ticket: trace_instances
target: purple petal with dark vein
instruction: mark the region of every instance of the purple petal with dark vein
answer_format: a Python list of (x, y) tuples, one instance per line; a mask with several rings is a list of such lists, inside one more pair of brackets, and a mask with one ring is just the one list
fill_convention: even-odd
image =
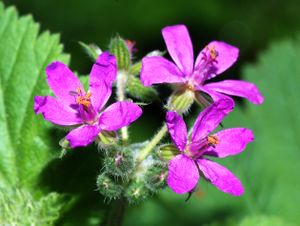
[(84, 93), (84, 90), (79, 80), (73, 73), (64, 63), (60, 62), (56, 61), (58, 62), (54, 62), (47, 66), (46, 71), (48, 84), (51, 89), (57, 98), (61, 101), (68, 105), (76, 104), (75, 103), (75, 98), (73, 94), (72, 96), (72, 92), (76, 92), (79, 87)]
[(234, 196), (239, 196), (243, 194), (244, 190), (242, 185), (239, 179), (225, 167), (220, 165), (215, 162), (205, 159), (198, 159), (197, 161), (200, 169), (205, 177), (206, 178), (215, 186), (220, 190), (226, 193), (228, 193)]
[(192, 190), (196, 185), (200, 177), (199, 174), (196, 164), (193, 160), (189, 158), (184, 155), (181, 154), (176, 156), (169, 162), (168, 172), (167, 183), (170, 188), (176, 193), (179, 194), (183, 194), (188, 192)]
[(166, 122), (169, 132), (174, 143), (177, 147), (179, 150), (183, 151), (185, 148), (187, 141), (187, 130), (186, 125), (181, 116), (174, 112), (169, 111), (166, 115)]
[(121, 102), (117, 102), (111, 105), (107, 108), (104, 111), (101, 115), (99, 119), (99, 126), (100, 126), (102, 130), (106, 130), (111, 131), (117, 130), (125, 126), (127, 126), (140, 117), (142, 113), (142, 109), (137, 105), (131, 102), (127, 101), (123, 101)]
[(185, 81), (182, 72), (178, 69), (176, 65), (171, 62), (160, 56), (154, 56), (152, 57), (144, 57), (142, 60), (142, 67), (140, 76), (141, 80), (144, 86), (151, 86), (152, 84), (169, 83), (184, 83)]
[(242, 97), (247, 99), (254, 104), (262, 104), (264, 100), (263, 96), (262, 95), (259, 91), (255, 84), (249, 82), (236, 80), (227, 80), (223, 81), (214, 83), (209, 83), (204, 86), (204, 88), (218, 92), (224, 93), (228, 95), (232, 95)]
[(216, 50), (218, 55), (216, 59), (216, 62), (209, 68), (208, 69), (208, 75), (206, 78), (206, 80), (210, 79), (223, 72), (236, 62), (237, 59), (239, 54), (239, 49), (233, 46), (221, 41), (212, 41), (201, 51), (197, 57), (195, 65), (195, 70), (197, 70), (197, 68), (201, 62), (203, 58), (203, 53), (207, 51), (206, 48), (212, 48), (212, 46)]
[(94, 141), (100, 131), (99, 127), (91, 125), (86, 125), (79, 127), (70, 131), (66, 137), (66, 139), (70, 142), (70, 146), (73, 148), (82, 146), (86, 146)]
[(43, 114), (44, 119), (58, 125), (68, 126), (72, 125), (81, 124), (82, 120), (79, 115), (77, 111), (60, 102), (60, 101), (50, 96), (35, 96), (34, 99), (34, 110), (36, 114)]
[(241, 153), (246, 147), (248, 143), (253, 141), (254, 140), (254, 136), (252, 131), (246, 128), (232, 128), (228, 129), (222, 130), (213, 135), (216, 136), (219, 142), (219, 143), (214, 146), (216, 147), (213, 147), (209, 148), (207, 152), (203, 153), (206, 155), (215, 156), (213, 157), (223, 158), (231, 155), (235, 155)]
[(168, 26), (162, 29), (162, 34), (167, 47), (169, 53), (174, 61), (180, 69), (184, 74), (186, 76), (192, 75), (194, 63), (194, 59), (193, 48), (189, 33), (185, 25), (176, 25), (174, 26)]

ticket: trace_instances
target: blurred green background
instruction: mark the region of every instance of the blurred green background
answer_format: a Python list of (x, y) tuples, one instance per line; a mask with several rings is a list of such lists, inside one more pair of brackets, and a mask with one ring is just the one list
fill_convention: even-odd
[[(254, 106), (238, 99), (239, 106), (225, 121), (225, 127), (248, 127), (254, 130), (257, 140), (247, 148), (244, 154), (219, 161), (240, 177), (247, 190), (243, 197), (231, 197), (218, 191), (202, 180), (200, 184), (200, 191), (188, 202), (184, 202), (186, 197), (173, 194), (169, 188), (144, 203), (129, 208), (126, 213), (125, 224), (129, 226), (140, 225), (239, 225), (244, 226), (253, 225), (272, 226), (291, 225), (300, 225), (299, 215), (300, 191), (300, 152), (299, 148), (300, 122), (300, 94), (299, 90), (300, 74), (299, 62), (300, 58), (300, 4), (298, 0), (275, 1), (277, 0), (253, 1), (224, 0), (196, 1), (189, 0), (179, 1), (142, 0), (138, 1), (130, 0), (42, 0), (4, 0), (5, 5), (15, 5), (21, 15), (30, 14), (41, 24), (41, 31), (48, 30), (61, 34), (61, 41), (65, 46), (64, 50), (71, 55), (70, 68), (82, 74), (87, 74), (92, 63), (76, 42), (81, 41), (88, 43), (93, 42), (106, 49), (110, 39), (118, 33), (124, 38), (136, 41), (137, 53), (136, 60), (155, 49), (165, 50), (160, 31), (166, 25), (182, 23), (188, 26), (196, 55), (210, 40), (223, 40), (236, 46), (241, 50), (238, 62), (229, 70), (220, 77), (225, 78), (245, 79), (256, 83), (267, 100), (262, 106)], [(99, 169), (99, 159), (95, 153), (78, 150), (72, 156), (51, 162), (43, 174), (46, 186), (51, 190), (76, 194), (85, 190), (85, 196), (81, 198), (71, 210), (67, 211), (58, 223), (60, 225), (97, 225), (97, 215), (104, 216), (106, 206), (102, 198), (95, 190), (95, 176)], [(133, 125), (131, 132), (134, 141), (142, 141), (152, 136), (163, 120), (164, 116), (162, 106), (171, 90), (167, 86), (158, 88), (163, 93), (160, 100), (144, 108), (145, 116)], [(65, 133), (55, 130), (53, 134), (55, 141)], [(75, 174), (73, 179), (68, 180), (69, 174)], [(193, 107), (194, 114), (199, 111), (198, 107)]]

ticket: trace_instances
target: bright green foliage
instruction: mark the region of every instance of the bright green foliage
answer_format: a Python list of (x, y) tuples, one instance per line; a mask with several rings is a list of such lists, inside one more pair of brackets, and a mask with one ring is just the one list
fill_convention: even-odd
[(52, 157), (56, 150), (51, 144), (49, 125), (34, 114), (33, 109), (33, 101), (34, 95), (41, 95), (45, 94), (50, 90), (47, 86), (44, 69), (51, 61), (58, 60), (68, 61), (68, 56), (61, 54), (62, 47), (59, 43), (59, 35), (50, 35), (49, 32), (45, 32), (38, 36), (39, 29), (39, 25), (33, 22), (31, 16), (26, 16), (19, 19), (16, 11), (13, 7), (5, 10), (2, 4), (0, 4), (0, 54), (1, 58), (0, 65), (0, 152), (0, 176), (1, 184), (5, 186), (32, 186), (37, 178), (42, 169)]
[(47, 31), (39, 35), (39, 25), (34, 23), (31, 16), (19, 17), (14, 7), (4, 9), (3, 3), (0, 3), (0, 95), (0, 196), (0, 225), (47, 225), (57, 218), (60, 207), (55, 204), (58, 200), (58, 195), (53, 193), (47, 195), (39, 198), (42, 194), (38, 186), (39, 176), (43, 169), (55, 155), (59, 153), (58, 141), (52, 141), (50, 124), (44, 121), (33, 113), (33, 99), (35, 95), (45, 95), (49, 92), (44, 71), (45, 67), (52, 61), (57, 60), (68, 62), (69, 57), (63, 54), (58, 35), (51, 35)]
[(54, 221), (59, 217), (59, 213), (61, 206), (61, 198), (58, 194), (54, 193), (49, 193), (48, 195), (43, 197), (38, 200), (34, 199), (31, 194), (27, 191), (23, 190), (16, 190), (0, 190), (0, 225), (25, 225), (40, 226), (53, 225)]

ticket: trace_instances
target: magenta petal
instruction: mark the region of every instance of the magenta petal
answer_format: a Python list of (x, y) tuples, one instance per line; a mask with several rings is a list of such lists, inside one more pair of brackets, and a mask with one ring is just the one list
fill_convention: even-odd
[(137, 105), (131, 102), (127, 101), (123, 101), (121, 102), (117, 102), (111, 105), (107, 108), (104, 111), (101, 115), (99, 119), (99, 125), (101, 129), (111, 131), (120, 129), (122, 127), (127, 126), (141, 116), (142, 112), (142, 109)]
[(81, 146), (86, 146), (94, 141), (100, 131), (99, 127), (90, 125), (85, 125), (74, 129), (70, 132), (68, 134), (66, 137), (66, 139), (70, 142), (70, 146), (73, 148)]
[(255, 104), (262, 104), (264, 100), (263, 96), (261, 94), (256, 86), (252, 83), (244, 81), (232, 80), (227, 80), (223, 81), (214, 83), (210, 83), (204, 86), (204, 88), (205, 88), (230, 95), (232, 95), (246, 98), (247, 99), (251, 102)]
[(34, 110), (36, 114), (38, 114), (42, 113), (44, 117), (44, 119), (58, 125), (68, 126), (73, 125), (80, 124), (82, 123), (82, 119), (80, 118), (78, 114), (75, 110), (60, 102), (56, 99), (50, 96), (42, 97), (44, 96), (35, 96), (34, 99)]
[(222, 120), (233, 108), (234, 104), (232, 100), (226, 99), (222, 99), (219, 101), (214, 103), (210, 106), (201, 112), (197, 118), (194, 124), (191, 136), (191, 140), (194, 145), (194, 149), (197, 149), (196, 144), (202, 145), (202, 140), (206, 138), (208, 134), (212, 131), (219, 125)]
[(234, 196), (239, 196), (243, 194), (244, 190), (242, 185), (238, 178), (233, 174), (226, 168), (212, 161), (205, 159), (198, 159), (197, 161), (200, 169), (205, 177), (215, 186), (220, 190), (226, 193), (228, 193)]
[(196, 185), (199, 179), (199, 173), (196, 165), (194, 161), (184, 155), (181, 154), (176, 156), (169, 162), (168, 172), (167, 183), (170, 188), (175, 192), (178, 194), (183, 194), (188, 192), (192, 190)]
[(144, 57), (142, 61), (142, 67), (140, 77), (141, 75), (141, 80), (144, 86), (151, 86), (152, 84), (169, 83), (182, 83), (185, 81), (181, 71), (171, 62), (160, 56), (155, 56), (151, 57)]
[(58, 62), (54, 62), (47, 66), (46, 71), (48, 84), (51, 89), (55, 95), (57, 97), (63, 102), (68, 105), (76, 103), (75, 102), (75, 97), (70, 93), (75, 92), (76, 92), (79, 87), (82, 91), (84, 90), (79, 80), (67, 66), (61, 62), (56, 61)]
[(214, 67), (210, 69), (210, 73), (208, 75), (206, 79), (210, 79), (223, 72), (228, 69), (231, 65), (235, 63), (238, 57), (239, 53), (239, 49), (224, 42), (218, 41), (211, 41), (206, 47), (206, 48), (201, 51), (196, 59), (195, 68), (197, 68), (203, 57), (203, 53), (205, 52), (207, 47), (210, 48), (214, 47), (218, 54), (217, 58), (216, 59), (216, 63), (213, 63)]
[(183, 73), (187, 76), (191, 75), (193, 71), (194, 61), (193, 48), (189, 33), (185, 25), (176, 25), (174, 26), (168, 26), (162, 29), (162, 34), (166, 44), (169, 53), (174, 61)]
[(181, 116), (174, 112), (169, 111), (166, 115), (166, 121), (169, 132), (174, 143), (175, 143), (179, 150), (183, 151), (185, 148), (187, 141), (187, 130), (186, 125)]
[(89, 90), (92, 94), (91, 99), (92, 104), (96, 112), (100, 111), (101, 109), (105, 104), (109, 98), (111, 94), (112, 90), (112, 85), (114, 81), (116, 78), (117, 71), (116, 58), (112, 55), (111, 55), (107, 52), (105, 52), (100, 55), (99, 56), (96, 62), (93, 66), (90, 73), (90, 85)]
[(235, 155), (243, 151), (246, 147), (248, 143), (253, 141), (254, 140), (254, 136), (252, 131), (246, 128), (230, 128), (232, 129), (228, 129), (217, 132), (217, 133), (213, 135), (216, 136), (220, 144), (216, 144), (214, 148), (209, 149), (209, 151), (203, 154), (221, 158), (226, 157), (231, 155)]

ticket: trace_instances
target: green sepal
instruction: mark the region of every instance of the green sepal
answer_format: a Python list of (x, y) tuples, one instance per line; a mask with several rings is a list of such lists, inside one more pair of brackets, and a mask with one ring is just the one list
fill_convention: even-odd
[(181, 153), (180, 152), (177, 147), (173, 144), (164, 144), (160, 146), (157, 149), (157, 154), (161, 160), (165, 161), (169, 161), (170, 160), (177, 155)]
[(102, 148), (106, 148), (105, 147), (117, 145), (118, 140), (118, 136), (116, 132), (114, 131), (109, 131), (103, 130), (98, 134), (97, 141), (98, 145)]
[(178, 89), (180, 90), (175, 90), (173, 93), (169, 98), (167, 105), (167, 109), (173, 111), (175, 111), (181, 114), (185, 114), (190, 108), (194, 101), (195, 97), (194, 91), (187, 89)]
[(131, 66), (130, 69), (129, 73), (132, 75), (136, 76), (139, 75), (142, 67), (142, 62), (140, 61), (136, 63)]
[(123, 70), (128, 71), (131, 63), (131, 55), (127, 45), (124, 39), (122, 39), (119, 35), (111, 40), (109, 47), (110, 53), (114, 55), (116, 57), (117, 61), (118, 70)]
[(148, 101), (158, 99), (158, 92), (152, 87), (147, 87), (143, 86), (141, 82), (138, 78), (131, 75), (131, 76), (128, 77), (126, 89), (127, 93), (128, 93), (135, 98), (140, 99), (138, 100)]
[(89, 44), (87, 44), (83, 42), (79, 41), (79, 44), (85, 52), (92, 60), (92, 61), (96, 61), (96, 60), (98, 57), (102, 52), (102, 51), (97, 45), (93, 43)]

